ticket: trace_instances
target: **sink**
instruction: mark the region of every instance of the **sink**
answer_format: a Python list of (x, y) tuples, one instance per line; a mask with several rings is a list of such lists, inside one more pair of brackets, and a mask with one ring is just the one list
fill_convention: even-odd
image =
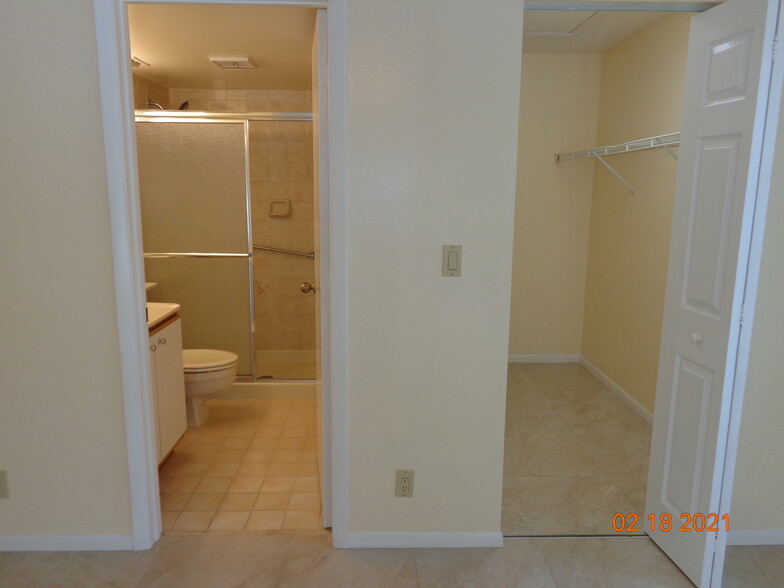
[(180, 305), (175, 303), (153, 302), (147, 302), (147, 323), (148, 329), (151, 329), (175, 314), (179, 311)]

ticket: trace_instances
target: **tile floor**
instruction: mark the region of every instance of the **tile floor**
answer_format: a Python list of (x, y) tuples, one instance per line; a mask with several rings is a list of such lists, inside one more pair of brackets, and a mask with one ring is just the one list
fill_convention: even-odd
[(503, 501), (502, 530), (506, 536), (547, 535), (613, 535), (612, 518), (615, 513), (641, 513), (644, 509), (651, 427), (578, 363), (559, 364), (510, 364), (508, 380)]
[(189, 429), (159, 470), (164, 534), (236, 534), (325, 533), (321, 526), (321, 504), (316, 451), (316, 413), (315, 400), (210, 400), (210, 419), (203, 427)]
[(148, 552), (56, 553), (0, 553), (0, 588), (34, 587), (39, 588), (71, 586), (82, 588), (105, 587), (186, 587), (190, 588), (271, 587), (451, 588), (456, 587), (525, 588), (653, 588), (688, 588), (692, 585), (648, 538), (578, 539), (507, 539), (502, 549), (384, 549), (344, 550), (332, 549), (330, 536), (166, 536)]

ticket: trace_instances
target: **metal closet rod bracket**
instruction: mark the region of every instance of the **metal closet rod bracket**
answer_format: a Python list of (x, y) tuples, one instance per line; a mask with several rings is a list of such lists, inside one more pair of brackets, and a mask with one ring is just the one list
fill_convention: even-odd
[(671, 148), (680, 145), (680, 133), (672, 133), (631, 141), (617, 145), (598, 147), (581, 151), (566, 153), (554, 153), (554, 161), (557, 165), (560, 161), (588, 158), (595, 158), (601, 163), (620, 181), (630, 190), (632, 194), (636, 194), (636, 188), (629, 182), (605, 160), (603, 156), (612, 155), (650, 149), (663, 149), (677, 161), (678, 157)]

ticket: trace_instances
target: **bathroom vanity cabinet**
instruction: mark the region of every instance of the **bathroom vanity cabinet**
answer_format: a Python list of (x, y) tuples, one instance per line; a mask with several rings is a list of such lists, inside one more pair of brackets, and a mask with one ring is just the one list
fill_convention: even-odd
[(154, 405), (156, 409), (158, 459), (159, 463), (168, 455), (187, 428), (184, 379), (182, 357), (182, 345), (181, 320), (175, 316), (150, 330), (149, 345), (153, 382)]

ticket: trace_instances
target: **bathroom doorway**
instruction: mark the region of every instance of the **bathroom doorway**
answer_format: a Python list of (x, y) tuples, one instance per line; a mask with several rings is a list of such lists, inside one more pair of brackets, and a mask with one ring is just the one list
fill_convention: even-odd
[(324, 37), (326, 32), (325, 12), (309, 7), (271, 6), (162, 5), (145, 3), (128, 5), (133, 75), (141, 214), (146, 282), (157, 284), (148, 292), (148, 300), (180, 303), (185, 348), (222, 348), (239, 356), (237, 381), (231, 390), (210, 401), (212, 417), (204, 426), (188, 430), (159, 470), (164, 532), (239, 532), (243, 533), (318, 532), (330, 526), (329, 475), (322, 454), (330, 435), (322, 406), (329, 391), (322, 385), (321, 343), (329, 334), (319, 317), (328, 317), (319, 274), (328, 267), (328, 228), (319, 211), (326, 208), (326, 181), (317, 162), (326, 159), (327, 129), (318, 130), (319, 92), (326, 93)]

